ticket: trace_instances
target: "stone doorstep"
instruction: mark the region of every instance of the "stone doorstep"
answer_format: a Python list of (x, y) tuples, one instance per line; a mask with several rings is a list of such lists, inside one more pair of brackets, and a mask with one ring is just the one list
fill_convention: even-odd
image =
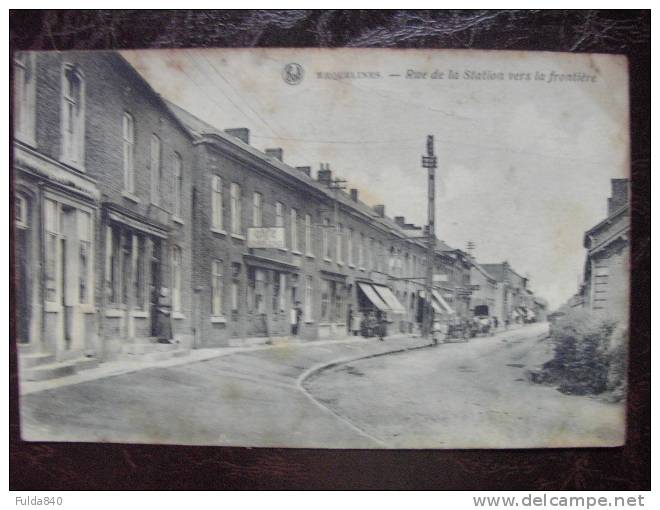
[(21, 351), (18, 356), (19, 364), (20, 369), (23, 370), (53, 363), (57, 360), (54, 354), (44, 353), (25, 353)]
[(80, 371), (90, 369), (97, 367), (99, 363), (96, 358), (80, 358), (71, 360), (58, 362), (52, 362), (35, 366), (29, 368), (25, 368), (19, 372), (21, 379), (28, 381), (40, 381), (72, 375)]

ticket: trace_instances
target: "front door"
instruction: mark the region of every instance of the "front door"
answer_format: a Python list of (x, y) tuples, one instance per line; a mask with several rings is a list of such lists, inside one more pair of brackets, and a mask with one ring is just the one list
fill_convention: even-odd
[(154, 242), (150, 268), (150, 310), (151, 336), (154, 337), (158, 335), (157, 325), (158, 303), (161, 285), (161, 276), (160, 243), (156, 241)]
[(28, 280), (28, 262), (29, 258), (28, 249), (28, 238), (29, 232), (28, 228), (18, 224), (15, 233), (15, 256), (17, 304), (16, 325), (16, 335), (18, 343), (28, 343), (30, 339), (29, 336), (29, 327), (31, 310)]

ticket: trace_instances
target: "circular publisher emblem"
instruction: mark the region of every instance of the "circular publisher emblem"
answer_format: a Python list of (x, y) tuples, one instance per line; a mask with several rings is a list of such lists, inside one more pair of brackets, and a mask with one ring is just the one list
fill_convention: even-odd
[(302, 80), (304, 75), (304, 69), (300, 64), (296, 63), (288, 63), (284, 68), (282, 74), (284, 80), (287, 84), (291, 85), (295, 85), (299, 84)]

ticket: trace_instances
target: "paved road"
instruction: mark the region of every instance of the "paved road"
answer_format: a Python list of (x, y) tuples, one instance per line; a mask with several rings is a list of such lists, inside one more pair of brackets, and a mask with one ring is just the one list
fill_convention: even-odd
[(442, 447), (461, 448), (617, 445), (623, 443), (624, 405), (605, 403), (589, 397), (564, 395), (552, 388), (530, 383), (525, 377), (525, 371), (549, 359), (552, 354), (551, 345), (543, 339), (547, 326), (541, 323), (491, 337), (474, 338), (468, 343), (445, 344), (436, 348), (357, 361), (324, 371), (306, 381), (305, 386), (316, 398), (369, 434), (391, 447), (407, 448)]
[(299, 386), (299, 381), (306, 373), (335, 360), (350, 359), (400, 348), (413, 348), (424, 344), (423, 339), (401, 338), (380, 342), (372, 339), (349, 342), (314, 343), (252, 350), (223, 356), (205, 361), (170, 367), (149, 368), (132, 373), (105, 378), (28, 394), (21, 397), (22, 431), (24, 439), (41, 440), (89, 441), (260, 446), (333, 447), (377, 447), (381, 444), (316, 402)]
[(622, 407), (606, 404), (584, 397), (565, 396), (553, 389), (531, 384), (524, 379), (524, 369), (548, 359), (550, 346), (537, 340), (545, 326), (532, 326), (491, 337), (351, 361), (357, 358), (425, 345), (422, 339), (364, 340), (257, 349), (178, 366), (158, 367), (33, 393), (21, 397), (23, 438), (35, 440), (98, 441), (153, 443), (350, 448), (399, 447), (505, 447), (577, 445), (621, 441), (616, 429), (623, 415)]

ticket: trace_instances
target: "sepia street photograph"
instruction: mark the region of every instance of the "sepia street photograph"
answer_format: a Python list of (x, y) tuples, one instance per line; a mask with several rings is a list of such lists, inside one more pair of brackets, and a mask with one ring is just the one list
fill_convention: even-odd
[(12, 202), (16, 331), (21, 439), (28, 441), (84, 442), (346, 449), (468, 449), (610, 447), (625, 444), (630, 286), (630, 140), (628, 60), (623, 55), (481, 50), (228, 48), (103, 51), (20, 51), (13, 54)]

